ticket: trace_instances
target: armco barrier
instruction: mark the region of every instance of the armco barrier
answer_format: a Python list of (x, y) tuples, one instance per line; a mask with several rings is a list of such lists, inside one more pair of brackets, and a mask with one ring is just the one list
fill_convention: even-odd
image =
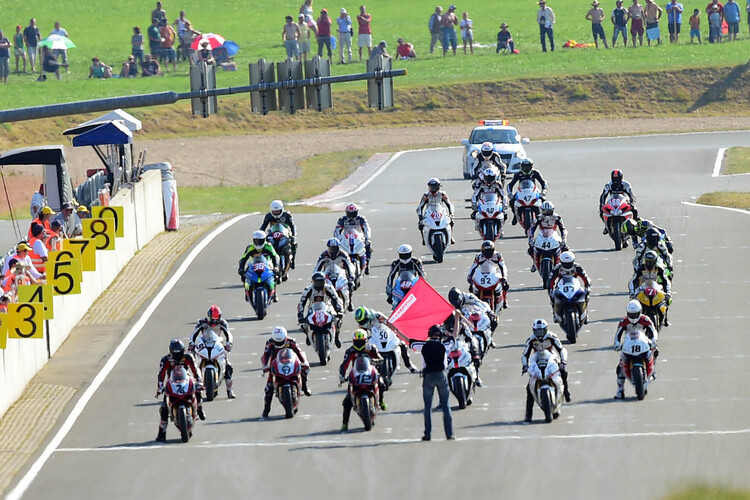
[[(124, 207), (124, 236), (116, 239), (115, 250), (96, 250), (96, 271), (83, 272), (80, 295), (57, 295), (53, 297), (54, 319), (48, 321), (50, 354), (55, 353), (101, 293), (108, 287), (135, 253), (142, 248), (160, 232), (164, 230), (164, 213), (161, 186), (161, 177), (159, 171), (146, 171), (139, 182), (131, 188), (122, 188), (109, 204)], [(48, 360), (47, 339), (7, 339), (6, 349), (0, 351), (0, 417), (22, 393), (26, 385)]]

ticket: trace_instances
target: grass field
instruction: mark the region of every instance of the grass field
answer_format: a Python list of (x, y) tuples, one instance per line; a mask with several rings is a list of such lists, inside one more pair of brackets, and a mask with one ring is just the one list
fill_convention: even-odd
[(728, 150), (724, 167), (721, 172), (726, 175), (737, 174), (741, 174), (750, 172), (750, 148), (736, 147)]
[[(401, 88), (475, 81), (494, 81), (555, 75), (594, 74), (631, 71), (645, 73), (655, 70), (735, 65), (746, 62), (750, 45), (744, 18), (740, 42), (717, 44), (690, 44), (684, 25), (682, 41), (677, 46), (664, 42), (661, 46), (607, 50), (561, 48), (566, 39), (591, 42), (590, 25), (584, 18), (590, 2), (567, 0), (553, 0), (550, 4), (556, 11), (555, 39), (559, 48), (555, 53), (541, 54), (535, 20), (537, 5), (531, 2), (522, 8), (509, 0), (494, 2), (467, 0), (458, 6), (458, 16), (466, 9), (474, 21), (475, 55), (454, 57), (428, 54), (429, 38), (426, 25), (435, 4), (434, 0), (415, 0), (408, 2), (374, 0), (366, 4), (373, 17), (373, 40), (386, 39), (393, 52), (399, 35), (414, 44), (420, 58), (414, 61), (394, 61), (394, 67), (408, 67), (410, 75), (398, 79), (396, 85)], [(26, 26), (33, 15), (44, 37), (58, 20), (78, 46), (68, 51), (72, 72), (61, 81), (35, 82), (32, 75), (11, 75), (0, 97), (0, 109), (84, 99), (168, 90), (188, 91), (187, 67), (183, 62), (177, 72), (162, 78), (137, 79), (87, 80), (90, 59), (95, 55), (118, 70), (129, 51), (132, 25), (140, 25), (145, 32), (155, 2), (143, 0), (126, 0), (119, 2), (78, 2), (73, 9), (49, 0), (4, 4), (1, 28), (9, 38), (16, 24)], [(239, 43), (241, 50), (236, 59), (241, 69), (236, 72), (219, 72), (219, 86), (247, 84), (246, 64), (262, 57), (270, 61), (281, 61), (285, 56), (280, 34), (285, 14), (298, 14), (301, 0), (248, 1), (228, 0), (212, 5), (191, 0), (178, 3), (164, 2), (171, 23), (182, 8), (196, 28), (205, 32), (216, 32)], [(521, 55), (500, 57), (493, 52), (499, 23), (507, 21)], [(319, 0), (315, 2), (316, 13), (324, 6), (335, 16), (342, 5), (355, 17), (360, 2), (340, 2), (334, 5)], [(363, 71), (365, 64), (334, 65), (334, 74)], [(337, 90), (362, 88), (364, 83), (338, 84)], [(696, 7), (704, 8), (705, 0), (685, 4), (686, 13)], [(614, 6), (609, 0), (602, 5), (608, 14)], [(604, 29), (611, 38), (611, 24), (607, 22)], [(666, 36), (666, 14), (661, 29)]]
[(742, 192), (710, 192), (702, 195), (697, 199), (696, 203), (700, 204), (716, 206), (721, 206), (746, 210), (750, 210), (750, 193)]

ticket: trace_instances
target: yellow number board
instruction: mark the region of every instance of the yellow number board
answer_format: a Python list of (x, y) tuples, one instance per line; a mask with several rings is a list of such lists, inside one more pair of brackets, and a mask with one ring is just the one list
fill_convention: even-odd
[(69, 250), (49, 251), (47, 279), (52, 286), (54, 295), (60, 295), (77, 294), (81, 293), (82, 274), (80, 260), (80, 254), (78, 255), (73, 251)]
[(81, 258), (81, 265), (82, 271), (96, 271), (96, 250), (93, 239), (75, 238), (73, 239), (67, 239), (63, 240), (63, 250), (69, 250), (75, 252), (80, 252)]
[(82, 222), (83, 235), (85, 239), (90, 239), (94, 240), (95, 250), (115, 250), (115, 225), (113, 219), (83, 219)]
[(40, 303), (10, 303), (8, 310), (8, 338), (15, 338), (19, 339), (34, 338), (40, 339), (43, 338), (43, 305)]
[(47, 284), (45, 285), (25, 285), (19, 286), (17, 294), (19, 303), (43, 303), (43, 320), (50, 320), (54, 318), (53, 303), (53, 284)]
[(92, 218), (97, 219), (114, 219), (115, 233), (116, 237), (124, 237), (124, 231), (123, 225), (124, 217), (124, 211), (122, 206), (92, 206), (91, 208)]

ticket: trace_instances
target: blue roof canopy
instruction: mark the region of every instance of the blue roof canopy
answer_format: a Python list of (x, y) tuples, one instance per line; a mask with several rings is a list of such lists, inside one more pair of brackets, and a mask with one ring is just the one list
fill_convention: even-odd
[(119, 121), (112, 121), (98, 126), (80, 134), (73, 138), (73, 147), (102, 145), (123, 144), (131, 144), (133, 141), (133, 135), (131, 131)]

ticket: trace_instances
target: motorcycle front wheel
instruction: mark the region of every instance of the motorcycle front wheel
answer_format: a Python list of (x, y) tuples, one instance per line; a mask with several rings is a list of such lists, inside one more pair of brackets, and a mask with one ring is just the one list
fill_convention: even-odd
[(444, 255), (445, 248), (445, 244), (443, 240), (443, 234), (433, 236), (432, 249), (434, 261), (438, 263), (442, 263)]
[(292, 390), (291, 386), (287, 384), (282, 388), (281, 399), (281, 403), (285, 410), (285, 418), (289, 419), (293, 417), (294, 413), (293, 402)]
[(361, 418), (363, 422), (364, 427), (366, 431), (370, 431), (372, 427), (372, 416), (370, 407), (369, 396), (367, 395), (362, 395), (360, 398), (360, 406)]
[(614, 219), (613, 221), (610, 233), (615, 245), (615, 250), (620, 251), (622, 247), (621, 224), (619, 223), (619, 219)]
[(263, 320), (266, 315), (266, 304), (267, 306), (266, 294), (267, 292), (263, 286), (258, 286), (254, 292), (255, 303), (254, 304), (256, 313), (258, 320)]
[(566, 310), (565, 315), (563, 319), (563, 329), (565, 330), (567, 339), (569, 343), (573, 344), (577, 343), (578, 331), (575, 311), (571, 308)]
[(549, 388), (542, 388), (540, 391), (540, 405), (542, 409), (545, 416), (545, 420), (548, 424), (553, 420), (552, 409), (552, 403), (551, 396)]
[(321, 367), (322, 366), (326, 366), (328, 359), (328, 355), (326, 347), (325, 338), (325, 332), (315, 332), (316, 341), (315, 343), (316, 347), (316, 351), (318, 354)]
[(636, 396), (638, 400), (643, 400), (645, 396), (645, 371), (643, 365), (634, 365), (632, 368), (632, 378), (633, 384), (635, 388)]
[(466, 409), (466, 400), (467, 402), (466, 391), (463, 382), (457, 381), (454, 389), (456, 398), (458, 402), (459, 409)]
[(180, 406), (177, 410), (177, 423), (181, 433), (181, 439), (183, 443), (187, 443), (190, 437), (188, 425), (187, 412), (186, 408), (184, 406)]
[(214, 400), (217, 390), (214, 370), (205, 370), (205, 377), (204, 384), (205, 382), (206, 401), (210, 402)]

